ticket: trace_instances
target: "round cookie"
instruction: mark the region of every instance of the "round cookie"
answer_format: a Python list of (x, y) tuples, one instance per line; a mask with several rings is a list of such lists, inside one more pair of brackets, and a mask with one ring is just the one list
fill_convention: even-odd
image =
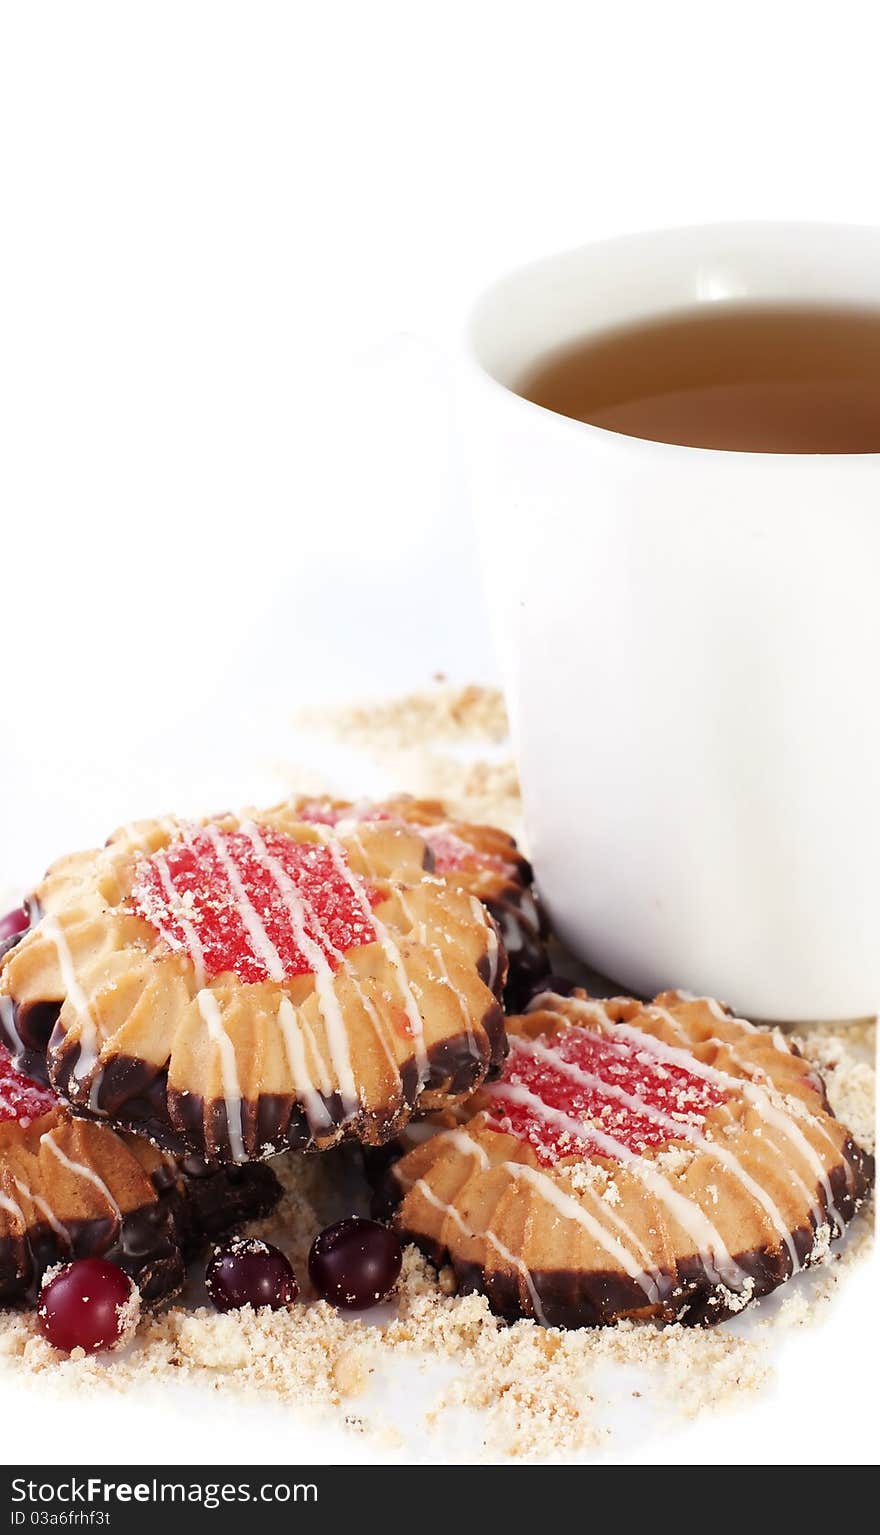
[(358, 826), (350, 838), (325, 825), (304, 824), (291, 804), (194, 823), (149, 820), (117, 831), (104, 849), (71, 856), (54, 864), (30, 902), (36, 923), (0, 961), (0, 1026), (21, 1068), (40, 1073), (78, 1110), (148, 1136), (172, 1151), (237, 1163), (263, 1158), (289, 1147), (322, 1149), (346, 1136), (377, 1144), (394, 1135), (414, 1111), (436, 1110), (469, 1094), (503, 1058), (506, 1047), (499, 997), (507, 963), (495, 922), (477, 898), (424, 872), (430, 855), (423, 837), (392, 821)]
[(482, 1291), (498, 1314), (567, 1327), (607, 1324), (628, 1316), (710, 1325), (740, 1310), (825, 1254), (863, 1200), (873, 1178), (873, 1161), (829, 1110), (822, 1081), (781, 1035), (736, 1019), (716, 1002), (669, 992), (647, 1005), (625, 998), (600, 1003), (577, 991), (573, 996), (539, 995), (526, 1015), (507, 1020), (511, 1050), (500, 1080), (479, 1090), (461, 1123), (446, 1123), (386, 1171), (383, 1192), (402, 1234), (440, 1264), (451, 1263), (462, 1289)]
[(497, 827), (460, 821), (449, 815), (442, 802), (401, 794), (379, 801), (346, 801), (324, 796), (303, 797), (294, 802), (297, 813), (306, 821), (334, 826), (393, 821), (422, 836), (430, 848), (432, 870), (450, 885), (482, 900), (498, 924), (508, 958), (508, 975), (504, 993), (505, 1006), (512, 1011), (524, 1005), (551, 966), (546, 946), (547, 928), (533, 888), (533, 871), (511, 836)]
[(6, 1050), (0, 1046), (0, 1304), (35, 1299), (43, 1274), (56, 1263), (84, 1257), (101, 1257), (117, 1263), (138, 1284), (144, 1301), (155, 1302), (176, 1292), (183, 1283), (185, 1261), (209, 1240), (248, 1220), (270, 1212), (280, 1195), (280, 1187), (269, 1167), (262, 1165), (215, 1170), (193, 1161), (187, 1169), (147, 1141), (116, 1133), (105, 1125), (74, 1118), (52, 1091), (17, 1072)]

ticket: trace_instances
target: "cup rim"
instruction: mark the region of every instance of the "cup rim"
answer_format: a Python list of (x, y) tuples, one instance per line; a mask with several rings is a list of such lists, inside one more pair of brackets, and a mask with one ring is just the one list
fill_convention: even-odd
[(722, 448), (656, 441), (574, 419), (525, 398), (491, 371), (480, 358), (476, 341), (478, 327), (493, 296), (509, 282), (534, 276), (585, 252), (609, 251), (646, 242), (705, 237), (765, 238), (811, 236), (873, 240), (880, 248), (880, 224), (837, 221), (760, 219), (756, 220), (727, 220), (659, 226), (593, 239), (507, 268), (482, 288), (467, 310), (462, 331), (464, 361), (468, 371), (493, 393), (506, 396), (515, 408), (534, 420), (536, 412), (560, 430), (586, 437), (610, 452), (640, 453), (647, 458), (704, 455), (731, 460), (797, 466), (827, 464), (839, 470), (842, 466), (880, 459), (880, 451), (859, 453), (786, 452)]

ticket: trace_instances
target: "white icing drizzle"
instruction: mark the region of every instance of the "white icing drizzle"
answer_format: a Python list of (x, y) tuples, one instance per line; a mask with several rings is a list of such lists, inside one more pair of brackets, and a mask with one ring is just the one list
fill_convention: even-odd
[[(240, 828), (249, 841), (260, 864), (271, 876), (284, 900), (297, 944), (313, 973), (319, 1008), (324, 1021), (327, 1039), (345, 1116), (350, 1118), (358, 1111), (360, 1101), (352, 1067), (347, 1028), (334, 987), (334, 974), (322, 948), (309, 934), (306, 925), (306, 906), (294, 882), (278, 860), (272, 855), (254, 822), (243, 822)], [(328, 941), (325, 926), (318, 922), (319, 930), (335, 956), (338, 952)], [(314, 921), (317, 915), (309, 902), (309, 911)]]
[(598, 1148), (627, 1167), (670, 1212), (692, 1239), (708, 1277), (715, 1283), (722, 1282), (735, 1291), (744, 1287), (746, 1276), (730, 1254), (720, 1233), (698, 1205), (681, 1194), (653, 1163), (633, 1152), (624, 1144), (591, 1124), (586, 1124), (545, 1104), (538, 1095), (517, 1084), (502, 1083), (482, 1089), (489, 1096), (518, 1103), (549, 1123), (579, 1140), (593, 1140)]
[[(316, 911), (308, 896), (293, 887), (293, 892), (306, 917), (312, 919), (313, 926), (320, 933), (327, 950), (352, 983), (362, 1008), (370, 1020), (370, 1024), (387, 1062), (398, 1080), (402, 1077), (395, 1051), (389, 1041), (389, 1033), (375, 1005), (364, 987), (355, 968), (347, 955), (335, 946), (332, 941), (320, 913)], [(330, 1092), (330, 1077), (326, 1076), (327, 1087), (323, 1089)], [(315, 1039), (309, 1029), (309, 1040), (315, 1045)], [(372, 914), (370, 912), (370, 927), (375, 927)], [(281, 869), (281, 873), (287, 878), (286, 870)], [(303, 1017), (303, 1025), (309, 1026)], [(320, 1005), (322, 1000), (317, 996)], [(334, 828), (338, 833), (338, 825)], [(332, 1000), (335, 1002), (335, 992)]]
[(87, 1181), (95, 1187), (112, 1210), (118, 1224), (122, 1224), (122, 1211), (107, 1185), (92, 1168), (68, 1157), (57, 1144), (50, 1133), (44, 1137), (42, 1142), (53, 1156), (74, 1175)]
[[(750, 1079), (733, 1077), (717, 1068), (706, 1067), (703, 1062), (696, 1062), (701, 1074), (709, 1073), (708, 1080), (716, 1080), (732, 1091), (739, 1091), (765, 1122), (775, 1127), (795, 1147), (824, 1191), (827, 1212), (832, 1218), (839, 1236), (846, 1224), (834, 1202), (830, 1181), (823, 1162), (796, 1123), (794, 1116), (776, 1105), (767, 1090)], [(655, 1005), (649, 1011), (661, 1018), (686, 1042), (687, 1036), (677, 1019), (666, 1009)], [(672, 1052), (675, 1057), (693, 1059), (687, 1051), (679, 1051), (650, 1035), (635, 1031), (653, 1047)], [(837, 1148), (820, 1120), (813, 1116), (804, 1104), (803, 1113), (813, 1127), (837, 1153)], [(822, 1223), (825, 1214), (808, 1192), (813, 1217), (817, 1225)], [(732, 1042), (715, 1039), (711, 1042), (727, 1047), (735, 1060), (744, 1065)], [(745, 1025), (754, 1032), (759, 1032), (745, 1020), (731, 1019), (721, 1012), (720, 1016), (725, 1022)]]
[(209, 989), (201, 989), (196, 999), (200, 1014), (207, 1027), (208, 1033), (218, 1052), (226, 1113), (227, 1131), (234, 1162), (247, 1161), (243, 1138), (243, 1107), (234, 1046), (223, 1025), (221, 1012), (214, 994)]
[[(619, 1262), (624, 1269), (637, 1283), (652, 1304), (659, 1303), (660, 1295), (655, 1281), (605, 1229), (573, 1198), (563, 1191), (544, 1173), (518, 1162), (506, 1161), (498, 1164), (511, 1177), (529, 1182), (543, 1200), (551, 1205), (562, 1218), (576, 1223), (585, 1229), (601, 1247)], [(468, 1228), (454, 1207), (439, 1199), (423, 1177), (412, 1186), (424, 1195), (433, 1206), (452, 1218), (470, 1240), (488, 1240), (504, 1259), (523, 1276), (533, 1300), (538, 1321), (545, 1322), (531, 1272), (524, 1261), (501, 1244), (490, 1227), (479, 1233)], [(463, 1128), (455, 1128), (440, 1132), (439, 1139), (447, 1140), (463, 1154), (473, 1158), (482, 1172), (489, 1170), (492, 1164), (484, 1148)], [(602, 1215), (625, 1231), (647, 1262), (648, 1254), (629, 1227), (611, 1210), (603, 1209)]]
[(478, 1053), (470, 1009), (466, 997), (451, 979), (444, 957), (440, 947), (429, 943), (426, 923), (416, 921), (402, 888), (397, 892), (401, 907), (423, 946), (429, 950), (436, 963), (440, 980), (454, 995), (463, 1021), (468, 1041), (469, 1054), (475, 1057)]
[(471, 1056), (477, 1056), (479, 1052), (477, 1047), (471, 1014), (467, 999), (461, 989), (455, 985), (451, 977), (444, 957), (439, 947), (430, 945), (430, 951), (435, 958), (438, 968), (441, 982), (451, 991), (456, 1001), (465, 1029), (468, 1041), (468, 1048)]
[(440, 1138), (446, 1140), (462, 1153), (474, 1157), (482, 1171), (488, 1170), (491, 1166), (491, 1161), (484, 1148), (479, 1145), (467, 1131), (462, 1128), (453, 1128), (440, 1132)]
[[(699, 997), (694, 999), (703, 1003), (717, 1020), (727, 1023), (731, 1021), (731, 1015), (727, 1013), (717, 999), (708, 997)], [(738, 1018), (737, 1022), (749, 1032), (755, 1033), (759, 1032), (756, 1026), (748, 1020)]]
[(453, 1206), (439, 1198), (423, 1178), (412, 1185), (431, 1205), (456, 1224), (467, 1240), (486, 1240), (505, 1262), (521, 1276), (531, 1299), (535, 1317), (541, 1326), (547, 1326), (546, 1316), (531, 1272), (525, 1262), (511, 1251), (495, 1234), (490, 1226), (478, 1233), (472, 1230)]
[[(320, 947), (311, 942), (304, 924), (309, 918), (319, 932), (326, 949), (350, 980), (368, 1017), (388, 1062), (395, 1074), (399, 1074), (396, 1058), (390, 1046), (378, 1012), (364, 989), (356, 970), (346, 955), (333, 944), (322, 919), (309, 898), (298, 891), (283, 868), (266, 850), (267, 865), (285, 897), (292, 905), (291, 914), (295, 937), (306, 957), (311, 959), (315, 967), (316, 992), (320, 1010), (329, 1034), (328, 1015), (333, 1019), (335, 1039), (343, 1043), (350, 1070), (350, 1054), (348, 1050), (348, 1032), (335, 991), (333, 971)], [(301, 1023), (306, 1030), (315, 1055), (324, 1070), (323, 1062), (312, 1031), (305, 1018), (298, 1014)], [(351, 1087), (352, 1113), (358, 1108), (359, 1096), (352, 1073)], [(333, 1088), (329, 1074), (324, 1072), (324, 1090), (329, 1093)], [(335, 1067), (337, 1063), (331, 1038), (331, 1053)], [(306, 947), (310, 943), (315, 951), (314, 957)], [(251, 836), (246, 825), (244, 830)]]
[(511, 1036), (512, 1053), (529, 1055), (542, 1061), (572, 1080), (597, 1090), (666, 1130), (672, 1139), (683, 1139), (728, 1169), (750, 1196), (765, 1211), (790, 1254), (793, 1274), (800, 1268), (800, 1261), (790, 1231), (778, 1207), (769, 1195), (746, 1170), (735, 1155), (717, 1142), (707, 1140), (692, 1123), (678, 1120), (660, 1109), (589, 1071), (565, 1060), (557, 1053), (533, 1040), (526, 1040), (519, 1036)]
[[(792, 1114), (776, 1107), (767, 1090), (745, 1077), (736, 1077), (700, 1061), (689, 1049), (681, 1050), (634, 1026), (612, 1019), (603, 1005), (593, 999), (568, 998), (567, 1005), (596, 1019), (623, 1038), (658, 1059), (678, 1066), (731, 1093), (740, 1093), (766, 1123), (774, 1125), (797, 1150), (823, 1189), (827, 1211), (836, 1224), (838, 1235), (845, 1224), (834, 1202), (830, 1182), (824, 1164), (797, 1125)], [(664, 1020), (682, 1040), (688, 1041), (685, 1030), (667, 1009), (654, 1005), (646, 1009), (652, 1015)], [(803, 1112), (814, 1128), (837, 1152), (835, 1144), (822, 1123), (803, 1105)], [(732, 1018), (719, 1009), (714, 1014), (726, 1023), (740, 1024), (755, 1033), (761, 1032), (746, 1020)], [(814, 1218), (820, 1225), (824, 1214), (806, 1189)], [(712, 1041), (729, 1049), (733, 1057), (744, 1065), (732, 1042), (716, 1039)]]
[[(247, 893), (233, 862), (229, 857), (217, 828), (209, 826), (204, 831), (217, 853), (235, 899), (235, 907), (251, 941), (252, 954), (264, 964), (271, 979), (279, 983), (285, 977), (280, 957)], [(283, 997), (279, 1006), (278, 1020), (292, 1076), (312, 1127), (324, 1131), (330, 1125), (330, 1115), (309, 1072), (295, 1012), (289, 998)], [(183, 931), (200, 992), (205, 986), (204, 950), (194, 926), (184, 914), (168, 868), (166, 855), (163, 851), (153, 857), (162, 885)], [(269, 855), (255, 827), (249, 823), (243, 827), (257, 855), (270, 871), (281, 889), (284, 878), (296, 897), (297, 893), (285, 871)], [(318, 1067), (321, 1089), (329, 1096), (334, 1085), (322, 1059), (313, 1031), (305, 1019), (298, 1024), (306, 1034)], [(182, 841), (193, 849), (191, 828), (170, 823), (172, 833), (180, 831)], [(307, 955), (314, 964), (316, 955), (325, 958), (315, 944)], [(344, 1081), (344, 1061), (339, 1071), (338, 1049), (334, 1059), (340, 1081)], [(164, 937), (169, 941), (158, 920), (151, 918)], [(300, 928), (299, 933), (309, 943), (307, 935)], [(290, 908), (289, 891), (283, 889)], [(256, 842), (250, 831), (257, 834)], [(240, 1106), (237, 1117), (241, 1120)]]
[[(359, 904), (365, 919), (372, 925), (380, 945), (394, 973), (410, 1026), (420, 1087), (427, 1081), (430, 1071), (424, 1036), (424, 1026), (407, 975), (401, 952), (386, 928), (371, 907), (361, 884), (349, 867), (342, 847), (331, 829), (317, 824), (313, 829), (321, 842), (327, 847), (337, 871), (348, 885)], [(359, 837), (354, 838), (367, 862), (366, 855)]]
[[(788, 1158), (787, 1173), (792, 1183), (799, 1191), (811, 1213), (817, 1231), (826, 1218), (826, 1214), (815, 1198), (815, 1188), (809, 1187)], [(684, 1000), (708, 1003), (714, 1016), (726, 1023), (734, 1021), (753, 1033), (761, 1032), (746, 1019), (731, 1019), (714, 999), (694, 997), (678, 992)], [(766, 1112), (759, 1111), (767, 1124), (774, 1124), (774, 1114), (783, 1126), (783, 1138), (790, 1141), (792, 1137), (786, 1132), (793, 1127), (793, 1121), (777, 1113), (768, 1095), (764, 1094)], [(746, 1079), (732, 1078), (727, 1074), (718, 1072), (732, 1086), (738, 1086), (744, 1097), (756, 1107), (750, 1093), (760, 1090)], [(665, 1009), (656, 1007), (652, 1010), (661, 1015), (681, 1040), (688, 1042), (688, 1036), (676, 1018)], [(735, 1059), (745, 1065), (732, 1042), (713, 1037), (711, 1042), (728, 1049)], [(839, 1235), (845, 1225), (832, 1200), (826, 1212), (833, 1215)], [(813, 1118), (805, 1108), (806, 1116), (829, 1143), (834, 1145), (821, 1123)], [(778, 1141), (767, 1138), (767, 1144), (772, 1146), (784, 1157), (784, 1152)], [(780, 1046), (774, 1038), (774, 1047), (787, 1054), (791, 1053), (787, 1045)], [(819, 1182), (824, 1180), (824, 1166), (819, 1162)], [(790, 1235), (786, 1244), (791, 1254), (793, 1245)], [(813, 1161), (808, 1157), (807, 1162), (815, 1172)], [(826, 1191), (829, 1201), (831, 1193), (829, 1182)], [(798, 1259), (794, 1267), (801, 1267)]]
[[(578, 1188), (578, 1196), (583, 1198), (584, 1192), (592, 1198), (602, 1217), (617, 1229), (638, 1255), (646, 1271), (650, 1270), (657, 1272), (652, 1255), (630, 1225), (604, 1197), (589, 1184), (585, 1190)], [(614, 1181), (609, 1174), (609, 1182)]]
[[(602, 1218), (610, 1222), (623, 1235), (640, 1257), (643, 1268), (632, 1275), (641, 1283), (643, 1278), (645, 1293), (657, 1299), (656, 1287), (644, 1271), (650, 1266), (651, 1260), (647, 1249), (626, 1221), (591, 1188), (587, 1191), (601, 1212)], [(473, 1156), (478, 1162), (481, 1170), (488, 1170), (492, 1165), (489, 1156), (464, 1128), (456, 1128), (440, 1132), (440, 1138), (447, 1140), (464, 1154)], [(544, 1184), (556, 1188), (546, 1173), (538, 1173), (545, 1183), (536, 1186), (543, 1198), (548, 1197)], [(510, 1174), (516, 1175), (524, 1165), (513, 1161), (507, 1161), (501, 1164)], [(567, 1207), (566, 1218), (580, 1220), (580, 1215), (576, 1216)], [(572, 1198), (571, 1204), (577, 1204)]]
[(614, 1236), (584, 1208), (580, 1201), (565, 1192), (545, 1173), (526, 1164), (510, 1161), (502, 1164), (509, 1175), (523, 1179), (532, 1186), (545, 1201), (553, 1207), (560, 1216), (581, 1226), (624, 1270), (639, 1286), (652, 1304), (659, 1303), (660, 1295), (655, 1281)]
[[(70, 950), (62, 929), (56, 917), (50, 914), (43, 917), (40, 924), (41, 933), (54, 945), (67, 1000), (80, 1022), (79, 1054), (70, 1076), (73, 1081), (80, 1083), (92, 1072), (98, 1063), (99, 1041), (89, 1001), (78, 979)], [(100, 1080), (96, 1077), (92, 1087), (91, 1100), (95, 1099)], [(90, 1100), (90, 1107), (95, 1108), (97, 1104)]]
[(317, 1086), (325, 1096), (331, 1095), (335, 1089), (335, 1084), (314, 1031), (309, 1020), (303, 1012), (294, 1010), (298, 1028), (304, 1033), (310, 1047), (317, 1071)]
[(11, 1197), (0, 1191), (0, 1209), (4, 1210), (15, 1220), (20, 1224), (22, 1230), (26, 1230), (26, 1223), (22, 1209)]
[(499, 949), (498, 936), (495, 924), (480, 900), (475, 896), (470, 896), (471, 909), (475, 919), (481, 921), (487, 931), (488, 943), (487, 953), (489, 965), (489, 976), (487, 984), (490, 990), (494, 990), (498, 974), (498, 965)]
[(29, 1199), (34, 1206), (41, 1212), (56, 1236), (68, 1246), (73, 1246), (69, 1231), (55, 1215), (48, 1202), (41, 1196), (32, 1190), (16, 1176), (13, 1174), (13, 1180), (20, 1194)]
[(226, 847), (217, 827), (209, 824), (205, 829), (205, 835), (214, 848), (235, 899), (235, 909), (248, 935), (254, 957), (261, 962), (272, 982), (279, 983), (284, 980), (284, 968), (279, 955), (260, 917), (252, 903), (238, 870)]
[[(205, 986), (206, 976), (204, 950), (194, 924), (187, 915), (173, 883), (165, 851), (161, 850), (153, 855), (152, 862), (159, 875), (160, 883), (183, 933), (194, 972), (197, 989)], [(150, 921), (171, 949), (176, 948), (176, 941), (163, 926), (159, 913), (151, 914)]]
[[(286, 993), (281, 999), (277, 1015), (295, 1091), (305, 1110), (310, 1129), (313, 1133), (325, 1131), (332, 1127), (332, 1119), (323, 1098), (309, 1072), (302, 1034), (293, 1005)], [(314, 1050), (315, 1042), (312, 1034), (311, 1041)]]
[(22, 1045), (15, 1026), (14, 1015), (14, 1004), (12, 998), (4, 994), (0, 999), (0, 1027), (10, 1050), (14, 1056)]

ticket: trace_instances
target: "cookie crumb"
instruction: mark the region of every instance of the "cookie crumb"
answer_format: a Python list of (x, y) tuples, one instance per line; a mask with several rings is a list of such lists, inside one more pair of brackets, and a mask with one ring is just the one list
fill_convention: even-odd
[(342, 1397), (359, 1395), (365, 1390), (368, 1380), (368, 1373), (363, 1359), (359, 1357), (356, 1351), (349, 1352), (344, 1351), (337, 1357), (331, 1372), (333, 1384)]
[(476, 684), (456, 685), (448, 683), (442, 674), (436, 674), (434, 687), (391, 699), (330, 710), (303, 711), (297, 718), (306, 728), (319, 729), (341, 740), (376, 748), (409, 748), (426, 740), (435, 741), (474, 740), (500, 742), (508, 737), (509, 723), (501, 689)]
[[(495, 824), (523, 841), (522, 810), (518, 772), (509, 748), (509, 724), (502, 692), (497, 688), (474, 684), (459, 686), (445, 683), (398, 698), (328, 710), (301, 711), (296, 721), (302, 730), (327, 736), (362, 753), (383, 769), (391, 781), (418, 797), (443, 799), (452, 814), (462, 819)], [(329, 788), (299, 764), (295, 769), (281, 770), (281, 776), (296, 792), (309, 793)]]

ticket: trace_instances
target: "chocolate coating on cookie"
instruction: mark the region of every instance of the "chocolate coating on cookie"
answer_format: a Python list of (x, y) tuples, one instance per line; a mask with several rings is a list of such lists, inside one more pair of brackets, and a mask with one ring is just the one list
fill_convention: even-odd
[[(47, 1268), (74, 1258), (102, 1257), (120, 1266), (138, 1285), (144, 1302), (152, 1303), (174, 1294), (183, 1285), (185, 1262), (214, 1238), (270, 1211), (280, 1196), (280, 1186), (268, 1166), (222, 1169), (191, 1161), (186, 1167), (159, 1152), (148, 1142), (115, 1133), (106, 1126), (75, 1119), (58, 1103), (35, 1119), (5, 1119), (0, 1126), (0, 1303), (34, 1301)], [(3, 1066), (4, 1089), (10, 1072)]]
[(0, 1026), (21, 1067), (49, 1082), (76, 1110), (149, 1137), (166, 1149), (239, 1164), (289, 1148), (322, 1149), (345, 1137), (378, 1144), (394, 1135), (414, 1112), (430, 1112), (465, 1097), (499, 1068), (506, 1041), (500, 1004), (508, 964), (495, 921), (477, 897), (426, 872), (431, 852), (421, 834), (394, 820), (357, 827), (350, 835), (300, 821), (293, 806), (198, 823), (149, 822), (126, 828), (102, 850), (60, 860), (37, 889), (41, 918), (0, 963)]

